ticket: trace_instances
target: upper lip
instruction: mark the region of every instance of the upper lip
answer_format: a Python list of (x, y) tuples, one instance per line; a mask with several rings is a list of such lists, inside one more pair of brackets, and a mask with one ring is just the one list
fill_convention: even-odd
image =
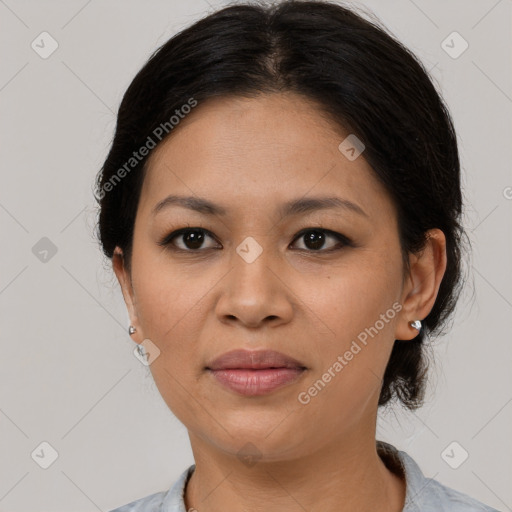
[(299, 368), (304, 369), (306, 368), (302, 363), (291, 357), (276, 351), (270, 350), (232, 350), (221, 355), (209, 363), (206, 368), (211, 370), (230, 369), (254, 369), (277, 368)]

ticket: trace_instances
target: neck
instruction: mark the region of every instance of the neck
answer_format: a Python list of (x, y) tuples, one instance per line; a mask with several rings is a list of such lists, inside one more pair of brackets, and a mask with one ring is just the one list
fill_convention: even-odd
[(346, 512), (356, 510), (362, 512), (378, 510), (385, 512), (399, 512), (403, 509), (405, 498), (405, 482), (389, 470), (377, 453), (375, 435), (362, 440), (360, 431), (351, 438), (347, 436), (312, 453), (285, 460), (269, 460), (264, 457), (251, 463), (243, 463), (236, 454), (227, 454), (189, 432), (196, 468), (187, 485), (185, 495), (186, 510), (193, 508), (200, 512), (223, 512), (227, 510), (243, 510), (273, 512), (315, 510)]

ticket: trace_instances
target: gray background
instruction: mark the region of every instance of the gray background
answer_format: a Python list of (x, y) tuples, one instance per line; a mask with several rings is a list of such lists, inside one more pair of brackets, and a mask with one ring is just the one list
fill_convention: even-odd
[[(115, 113), (126, 87), (152, 51), (178, 30), (224, 4), (202, 0), (176, 1), (45, 1), (0, 0), (0, 96), (1, 164), (0, 215), (2, 241), (0, 283), (1, 340), (0, 441), (0, 511), (104, 511), (168, 487), (193, 460), (185, 428), (172, 415), (160, 397), (149, 372), (133, 355), (134, 344), (126, 333), (128, 318), (119, 288), (92, 235), (96, 217), (91, 184), (106, 155), (115, 125)], [(395, 408), (379, 417), (379, 437), (407, 451), (420, 463), (424, 473), (502, 510), (512, 510), (512, 437), (510, 433), (512, 414), (512, 319), (511, 226), (512, 222), (511, 125), (511, 0), (454, 1), (368, 0), (363, 3), (426, 64), (451, 109), (459, 137), (467, 205), (466, 223), (475, 251), (467, 264), (472, 278), (459, 306), (452, 331), (435, 343), (427, 404), (415, 414)], [(45, 60), (30, 47), (42, 31), (48, 31), (60, 46)], [(457, 470), (448, 465), (440, 454), (455, 440), (470, 456)], [(467, 50), (455, 59), (440, 45), (455, 30), (470, 44)], [(59, 454), (49, 469), (42, 469), (31, 456), (35, 449), (42, 461), (50, 452), (36, 448), (46, 440)], [(453, 52), (461, 50), (460, 40), (448, 40)], [(458, 445), (452, 454), (452, 461), (462, 456)], [(43, 253), (49, 246), (47, 237), (58, 252)]]

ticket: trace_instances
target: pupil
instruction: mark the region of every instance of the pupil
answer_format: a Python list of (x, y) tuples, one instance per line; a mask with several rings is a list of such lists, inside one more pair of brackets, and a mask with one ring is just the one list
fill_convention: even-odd
[(204, 235), (202, 232), (196, 231), (190, 231), (185, 234), (184, 238), (185, 243), (187, 247), (193, 249), (197, 249), (201, 247), (203, 241)]
[(313, 249), (320, 249), (324, 243), (324, 239), (325, 235), (320, 231), (312, 231), (305, 235), (305, 243), (308, 248)]

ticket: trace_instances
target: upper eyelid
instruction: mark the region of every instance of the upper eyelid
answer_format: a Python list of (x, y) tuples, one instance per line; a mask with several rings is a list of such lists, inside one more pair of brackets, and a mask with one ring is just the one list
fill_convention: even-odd
[[(312, 226), (314, 227), (309, 227), (301, 229), (295, 236), (292, 243), (296, 240), (300, 238), (306, 233), (312, 231), (318, 231), (326, 233), (327, 235), (337, 239), (338, 243), (342, 243), (344, 245), (352, 245), (352, 241), (346, 236), (341, 233), (325, 228), (320, 227), (316, 227)], [(308, 251), (311, 252), (317, 252), (319, 253), (324, 252), (328, 252), (329, 249), (321, 251)]]
[(159, 245), (164, 245), (170, 244), (173, 239), (178, 238), (184, 234), (188, 231), (200, 231), (205, 233), (213, 239), (218, 242), (217, 238), (210, 230), (200, 227), (189, 226), (175, 230), (174, 230), (165, 236), (163, 238), (159, 243)]

